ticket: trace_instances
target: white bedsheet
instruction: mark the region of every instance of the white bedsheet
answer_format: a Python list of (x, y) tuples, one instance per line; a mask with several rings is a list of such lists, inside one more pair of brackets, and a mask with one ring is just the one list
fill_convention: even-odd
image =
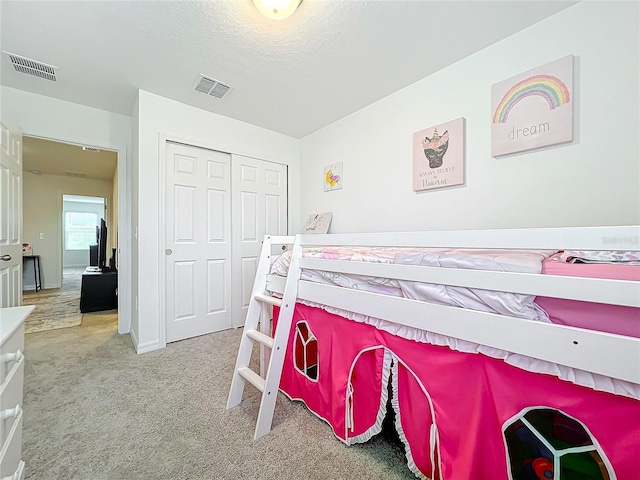
[[(333, 285), (375, 293), (408, 298), (432, 303), (512, 316), (551, 323), (545, 311), (534, 302), (536, 296), (416, 282), (312, 270), (303, 270), (301, 279), (317, 283)], [(311, 248), (303, 250), (303, 256), (326, 259), (412, 265), (421, 265), (459, 269), (469, 269), (527, 273), (541, 273), (543, 260), (556, 251), (474, 250), (397, 248), (332, 247), (334, 248)], [(289, 268), (291, 251), (280, 256), (274, 263), (271, 272), (286, 277)]]

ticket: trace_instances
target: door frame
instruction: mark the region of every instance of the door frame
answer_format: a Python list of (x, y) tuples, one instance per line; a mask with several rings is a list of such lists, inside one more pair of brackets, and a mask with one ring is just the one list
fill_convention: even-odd
[[(268, 162), (289, 166), (286, 162), (280, 162), (259, 157), (250, 152), (235, 150), (230, 152), (228, 148), (222, 148), (210, 140), (187, 138), (164, 132), (160, 132), (158, 142), (158, 204), (159, 208), (158, 235), (159, 244), (158, 259), (159, 270), (158, 289), (158, 298), (164, 298), (166, 290), (166, 272), (165, 259), (166, 239), (165, 235), (166, 227), (165, 218), (166, 214), (165, 197), (165, 183), (166, 177), (165, 173), (166, 149), (167, 142), (177, 143), (196, 148), (208, 149), (232, 155), (240, 155)], [(165, 348), (167, 344), (166, 340), (167, 322), (165, 301), (158, 302), (158, 322), (159, 342), (158, 346), (152, 349)], [(287, 208), (287, 235), (290, 230), (289, 203)], [(290, 190), (289, 178), (287, 178), (287, 198), (289, 202)], [(147, 350), (138, 350), (139, 354)]]
[(27, 129), (22, 132), (24, 136), (60, 142), (78, 146), (89, 145), (102, 149), (113, 151), (117, 153), (118, 184), (118, 202), (119, 206), (118, 213), (118, 334), (125, 334), (130, 332), (131, 322), (131, 287), (119, 288), (123, 286), (130, 286), (132, 269), (131, 258), (132, 243), (131, 236), (131, 207), (132, 203), (131, 186), (131, 173), (132, 169), (131, 160), (128, 154), (128, 149), (125, 144), (109, 143), (95, 143), (94, 141), (84, 142), (72, 135), (59, 138), (39, 134), (39, 132)]

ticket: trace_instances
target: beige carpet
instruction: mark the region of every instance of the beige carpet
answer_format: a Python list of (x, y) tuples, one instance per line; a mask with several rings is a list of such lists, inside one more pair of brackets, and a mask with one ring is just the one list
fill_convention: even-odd
[(225, 408), (241, 330), (230, 330), (170, 344), (167, 348), (136, 356), (128, 335), (118, 335), (115, 315), (86, 314), (81, 327), (52, 330), (26, 336), (23, 452), (27, 480), (144, 480), (307, 479), (311, 480), (338, 479), (415, 479), (409, 470), (401, 447), (389, 437), (381, 434), (365, 444), (347, 447), (334, 436), (329, 426), (309, 412), (302, 404), (291, 402), (280, 393), (276, 407), (273, 431), (258, 441), (252, 441), (259, 399), (254, 388), (248, 387), (241, 405), (227, 412)]
[(83, 268), (79, 269), (65, 269), (62, 288), (40, 290), (39, 292), (29, 291), (23, 293), (23, 305), (35, 305), (36, 307), (25, 323), (25, 333), (32, 333), (49, 330), (79, 326), (82, 322), (82, 314), (79, 310), (81, 282)]

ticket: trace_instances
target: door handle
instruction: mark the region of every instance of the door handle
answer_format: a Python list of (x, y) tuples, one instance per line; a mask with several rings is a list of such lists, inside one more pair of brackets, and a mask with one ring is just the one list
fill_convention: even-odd
[(4, 255), (0, 256), (0, 260), (5, 261), (10, 261), (12, 259), (11, 255), (5, 254), (7, 255)]
[(172, 254), (172, 250), (170, 249), (166, 249), (165, 252), (166, 255), (169, 256)]

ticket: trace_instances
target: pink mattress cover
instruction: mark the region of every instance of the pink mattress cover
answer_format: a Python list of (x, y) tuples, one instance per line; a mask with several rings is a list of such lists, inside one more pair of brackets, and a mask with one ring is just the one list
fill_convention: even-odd
[[(640, 313), (637, 308), (602, 304), (598, 303), (568, 300), (546, 297), (536, 297), (535, 302), (547, 312), (550, 318), (554, 323), (578, 327), (593, 330), (640, 338)], [(542, 274), (621, 280), (640, 281), (640, 265), (610, 264), (590, 264), (568, 263), (561, 260), (558, 255), (554, 255), (543, 261)], [(640, 282), (637, 290), (640, 296)]]

